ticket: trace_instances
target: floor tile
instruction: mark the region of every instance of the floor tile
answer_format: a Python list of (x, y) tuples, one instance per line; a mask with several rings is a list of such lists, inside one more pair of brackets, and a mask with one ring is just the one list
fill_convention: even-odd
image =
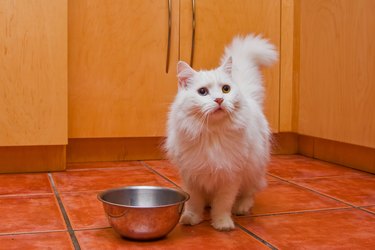
[(361, 175), (365, 176), (368, 175), (367, 173), (348, 168), (333, 164), (301, 156), (295, 155), (276, 155), (278, 156), (273, 156), (268, 168), (268, 172), (272, 175), (280, 177), (286, 179), (290, 179), (311, 178), (333, 176), (346, 176)]
[(52, 193), (52, 189), (48, 179), (48, 173), (39, 173), (37, 174), (0, 174), (0, 195), (28, 194), (35, 194)]
[(326, 209), (333, 208), (338, 208), (349, 207), (343, 203), (325, 197), (292, 184), (285, 183), (281, 182), (270, 182), (267, 188), (263, 191), (256, 195), (255, 203), (253, 208), (251, 210), (251, 215), (259, 215), (279, 213), (292, 212), (310, 210)]
[(203, 223), (195, 226), (185, 226), (179, 225), (165, 238), (157, 241), (145, 242), (130, 241), (120, 237), (111, 229), (91, 230), (75, 232), (81, 247), (83, 250), (88, 249), (112, 250), (119, 249), (269, 249), (269, 248), (239, 229), (229, 232), (219, 232), (215, 230), (207, 223)]
[(65, 209), (67, 213), (72, 226), (74, 230), (81, 229), (89, 229), (109, 227), (109, 224), (105, 215), (104, 210), (101, 203), (97, 198), (98, 192), (80, 192), (76, 193), (63, 193), (60, 195)]
[(87, 169), (98, 169), (107, 168), (105, 169), (112, 168), (127, 167), (131, 167), (142, 166), (140, 161), (124, 161), (122, 162), (98, 162), (78, 163), (68, 163), (67, 165), (67, 169), (68, 171), (75, 170), (80, 169), (78, 170)]
[(375, 206), (369, 206), (367, 207), (363, 207), (363, 209), (364, 209), (371, 212), (375, 214)]
[(0, 220), (1, 224), (0, 229), (0, 234), (27, 232), (35, 232), (59, 230), (65, 230), (66, 228), (55, 198), (53, 195), (34, 195), (30, 196), (6, 196), (0, 197)]
[(182, 181), (179, 175), (177, 167), (170, 163), (169, 161), (165, 160), (160, 160), (158, 161), (145, 161), (146, 166), (147, 165), (159, 173), (163, 175), (176, 184), (180, 186), (182, 185)]
[(294, 182), (299, 185), (310, 188), (322, 193), (357, 206), (364, 206), (375, 205), (375, 175), (366, 177), (358, 176), (348, 176), (336, 178), (319, 178), (315, 179), (295, 180)]
[(338, 210), (324, 211), (272, 216), (254, 217), (246, 217), (236, 218), (237, 222), (274, 246), (281, 249), (372, 249), (375, 244), (375, 216), (357, 209)]
[(23, 234), (13, 235), (4, 235), (0, 236), (0, 249), (13, 250), (21, 250), (19, 249), (32, 250), (52, 249), (61, 250), (73, 250), (74, 248), (72, 244), (68, 232), (51, 232), (49, 233)]
[(61, 192), (73, 192), (95, 190), (102, 190), (110, 188), (115, 188), (130, 185), (146, 185), (169, 186), (173, 185), (145, 167), (130, 167), (114, 169), (99, 169), (75, 171), (58, 172), (52, 174), (57, 188)]

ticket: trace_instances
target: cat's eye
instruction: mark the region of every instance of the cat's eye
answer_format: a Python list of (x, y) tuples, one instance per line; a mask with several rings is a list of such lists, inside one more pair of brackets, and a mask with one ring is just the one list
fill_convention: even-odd
[(232, 88), (228, 85), (223, 85), (222, 90), (223, 93), (229, 93), (231, 89)]
[(207, 88), (203, 87), (198, 89), (198, 93), (203, 96), (206, 96), (208, 93), (209, 92)]

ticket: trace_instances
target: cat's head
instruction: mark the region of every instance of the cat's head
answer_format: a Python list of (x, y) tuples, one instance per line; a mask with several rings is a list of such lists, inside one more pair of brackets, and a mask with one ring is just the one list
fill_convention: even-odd
[(182, 99), (183, 112), (190, 116), (195, 116), (201, 119), (209, 118), (211, 121), (224, 119), (229, 116), (238, 109), (240, 98), (240, 93), (237, 85), (233, 83), (231, 78), (232, 60), (230, 56), (221, 66), (213, 70), (205, 71), (196, 71), (190, 67), (187, 63), (180, 61), (177, 66), (179, 91), (179, 95)]

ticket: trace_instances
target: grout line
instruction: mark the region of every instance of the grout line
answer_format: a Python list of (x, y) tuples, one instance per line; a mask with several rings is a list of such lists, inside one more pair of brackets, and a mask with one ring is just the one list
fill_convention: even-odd
[(54, 193), (52, 192), (50, 193), (23, 193), (7, 194), (2, 194), (1, 193), (0, 198), (22, 197), (28, 196), (27, 197), (31, 196), (31, 197), (35, 196), (33, 197), (42, 196), (54, 196)]
[(323, 193), (311, 188), (304, 186), (301, 185), (295, 182), (292, 181), (294, 180), (288, 180), (275, 175), (269, 174), (269, 175), (278, 179), (289, 184), (291, 184), (298, 187), (312, 192), (320, 195), (324, 197), (329, 198), (336, 201), (344, 204), (349, 206), (353, 208), (358, 208), (361, 206), (357, 206), (353, 204), (352, 204), (340, 199)]
[(143, 166), (141, 165), (137, 165), (139, 166), (121, 166), (103, 167), (93, 167), (81, 168), (77, 168), (67, 169), (66, 172), (77, 172), (81, 171), (104, 170), (117, 170), (121, 169), (138, 168)]
[(171, 180), (157, 171), (155, 170), (147, 164), (145, 162), (141, 161), (141, 164), (148, 169), (157, 175), (161, 177), (165, 180), (177, 187), (181, 187), (175, 183)]
[(279, 248), (277, 248), (270, 243), (263, 239), (259, 236), (249, 230), (241, 225), (239, 223), (235, 222), (236, 226), (240, 228), (240, 229), (254, 238), (264, 244), (268, 247), (273, 250), (277, 250)]
[(82, 228), (74, 230), (77, 232), (80, 231), (88, 231), (99, 230), (108, 229), (112, 229), (112, 228), (111, 226), (108, 226), (104, 227), (100, 227), (86, 228)]
[[(360, 174), (346, 175), (335, 175), (325, 176), (307, 177), (302, 177), (298, 178), (286, 179), (282, 177), (278, 177), (278, 176), (273, 174), (267, 173), (269, 175), (278, 179), (279, 180), (283, 181), (290, 182), (301, 180), (311, 180), (328, 179), (332, 179), (349, 178), (354, 178), (358, 177), (363, 178), (372, 178), (370, 177), (364, 176), (358, 175)], [(272, 181), (271, 179), (270, 182)]]
[(375, 215), (375, 212), (371, 211), (366, 209), (366, 207), (357, 207), (358, 209), (364, 212), (368, 213), (372, 215)]
[(296, 211), (282, 212), (278, 212), (266, 214), (249, 215), (241, 216), (240, 216), (235, 217), (239, 219), (242, 218), (246, 218), (265, 217), (287, 215), (295, 215), (309, 213), (314, 213), (325, 212), (342, 210), (346, 210), (353, 209), (352, 207), (339, 207), (335, 208), (329, 208), (313, 209)]
[(17, 235), (25, 235), (40, 234), (57, 233), (61, 232), (63, 233), (68, 232), (65, 230), (42, 230), (38, 231), (31, 231), (33, 232), (28, 231), (14, 232), (4, 233), (0, 233), (0, 237), (3, 236), (7, 236), (12, 235), (16, 236)]
[[(291, 183), (294, 181), (303, 180), (309, 180), (326, 179), (334, 179), (350, 177), (354, 177), (358, 176), (357, 174), (351, 175), (336, 175), (324, 176), (306, 177), (292, 178), (288, 179), (283, 177), (281, 177), (277, 175), (269, 173), (266, 174), (268, 175), (275, 178), (279, 181), (281, 181)], [(270, 181), (272, 181), (271, 179)]]
[(75, 249), (76, 250), (81, 250), (80, 246), (75, 234), (68, 216), (62, 201), (57, 189), (51, 173), (48, 173), (48, 176), (54, 193), (61, 211), (68, 230), (71, 240)]
[(302, 186), (298, 184), (293, 182), (289, 182), (289, 183), (294, 185), (300, 188), (302, 188), (310, 191), (314, 193), (318, 194), (327, 198), (329, 198), (338, 202), (340, 202), (350, 207), (355, 208), (357, 208), (360, 207), (355, 205), (340, 199), (336, 197), (331, 196), (327, 194), (325, 194), (314, 189), (308, 187)]

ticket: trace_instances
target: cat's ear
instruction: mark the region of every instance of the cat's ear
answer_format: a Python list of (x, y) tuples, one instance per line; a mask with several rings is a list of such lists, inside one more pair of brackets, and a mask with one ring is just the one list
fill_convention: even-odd
[(189, 78), (190, 80), (193, 76), (195, 72), (187, 63), (183, 61), (179, 61), (177, 65), (177, 74), (179, 87), (181, 87), (186, 88), (188, 84)]
[(232, 75), (232, 58), (231, 56), (227, 58), (224, 62), (221, 67), (222, 67), (223, 71), (230, 76)]

